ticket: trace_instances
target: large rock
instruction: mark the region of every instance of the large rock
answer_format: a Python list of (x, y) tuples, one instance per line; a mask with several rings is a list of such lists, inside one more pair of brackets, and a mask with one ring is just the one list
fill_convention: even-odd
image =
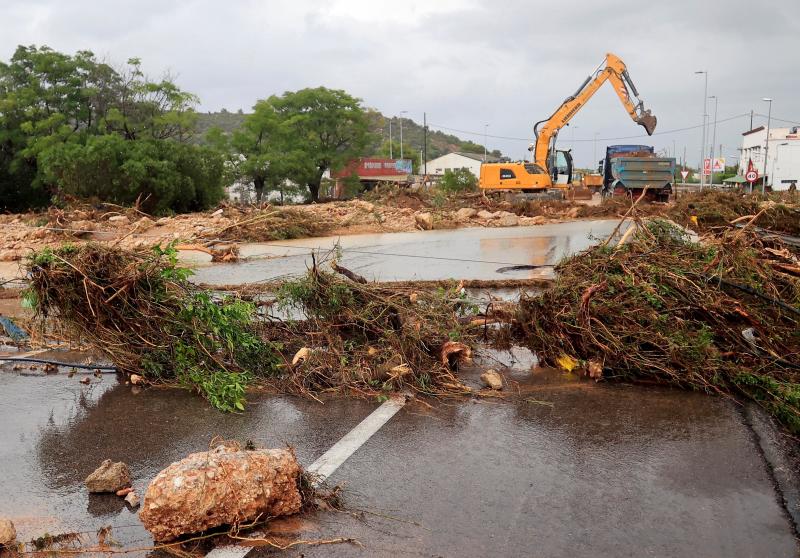
[(429, 230), (433, 229), (433, 218), (432, 214), (428, 212), (414, 214), (415, 220), (418, 226), (424, 230)]
[(498, 214), (484, 210), (481, 210), (477, 212), (477, 217), (481, 219), (490, 220), (488, 219), (493, 219), (499, 216), (499, 214)]
[(517, 226), (519, 223), (519, 218), (515, 214), (509, 213), (500, 217), (497, 222), (499, 226), (504, 227), (508, 227)]
[(124, 215), (116, 215), (108, 218), (108, 222), (118, 225), (127, 225), (131, 222), (128, 217)]
[(459, 221), (466, 221), (476, 216), (478, 212), (475, 208), (464, 207), (459, 209), (456, 213), (456, 219)]
[(0, 519), (0, 547), (7, 546), (13, 544), (16, 539), (16, 532), (15, 527), (12, 521), (8, 519)]
[(88, 234), (92, 231), (96, 230), (96, 226), (95, 222), (88, 220), (75, 220), (70, 223), (69, 227), (72, 231), (73, 236), (77, 237), (81, 237)]
[(136, 222), (137, 231), (142, 232), (147, 231), (155, 225), (155, 222), (147, 216), (143, 216), (138, 220)]
[(292, 451), (279, 449), (246, 451), (220, 446), (208, 452), (195, 453), (161, 471), (153, 480), (147, 489), (139, 516), (145, 527), (156, 541), (169, 541), (186, 534), (197, 533), (224, 525), (247, 522), (260, 518), (284, 516), (299, 512), (303, 502), (297, 485), (302, 470)]
[(122, 462), (113, 463), (111, 460), (107, 459), (93, 472), (86, 478), (85, 483), (90, 493), (115, 493), (131, 484), (130, 472), (127, 465)]

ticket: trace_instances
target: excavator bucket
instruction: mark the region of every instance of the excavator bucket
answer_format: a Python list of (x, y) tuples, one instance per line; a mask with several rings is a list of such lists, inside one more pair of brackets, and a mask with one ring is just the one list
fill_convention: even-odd
[(648, 135), (652, 135), (656, 127), (657, 123), (657, 119), (648, 109), (642, 113), (642, 116), (637, 119), (637, 123), (645, 128)]

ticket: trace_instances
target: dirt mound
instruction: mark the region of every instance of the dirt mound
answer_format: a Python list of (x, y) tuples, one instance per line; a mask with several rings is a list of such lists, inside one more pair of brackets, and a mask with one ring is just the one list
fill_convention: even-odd
[(616, 249), (596, 247), (560, 263), (556, 284), (538, 297), (521, 300), (516, 334), (547, 362), (568, 367), (580, 364), (610, 377), (649, 378), (707, 392), (743, 395), (760, 403), (795, 432), (800, 432), (800, 279), (777, 271), (758, 255), (763, 246), (756, 236), (731, 229), (704, 244), (690, 242), (679, 229), (662, 221), (653, 221), (634, 235), (632, 242)]

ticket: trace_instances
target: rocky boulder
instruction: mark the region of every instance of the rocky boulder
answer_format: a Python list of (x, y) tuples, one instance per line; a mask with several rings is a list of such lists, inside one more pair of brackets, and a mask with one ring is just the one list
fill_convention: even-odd
[(130, 221), (127, 216), (123, 215), (115, 215), (108, 218), (108, 221), (116, 225), (129, 225)]
[(480, 210), (476, 214), (478, 218), (486, 220), (494, 219), (500, 215), (495, 214), (495, 213), (484, 210)]
[(131, 484), (130, 472), (127, 465), (122, 462), (113, 463), (111, 460), (107, 459), (93, 472), (86, 478), (85, 483), (90, 493), (115, 493), (120, 490), (127, 487)]
[(146, 491), (139, 516), (143, 524), (156, 541), (169, 541), (186, 534), (199, 533), (216, 527), (238, 523), (242, 524), (259, 518), (284, 516), (300, 512), (302, 500), (298, 487), (301, 469), (292, 450), (277, 449), (246, 451), (220, 445), (212, 451), (195, 453), (161, 471), (153, 480)]
[(489, 370), (479, 376), (485, 385), (493, 390), (501, 390), (503, 387), (503, 383), (502, 378), (500, 374), (494, 370)]
[(508, 227), (517, 226), (519, 223), (519, 219), (516, 215), (511, 213), (508, 213), (503, 215), (499, 218), (497, 222), (499, 226), (504, 227)]
[(432, 214), (428, 212), (414, 214), (415, 221), (418, 226), (424, 230), (433, 230), (433, 218)]
[(456, 219), (459, 221), (467, 221), (474, 217), (478, 214), (477, 210), (473, 208), (466, 207), (464, 208), (460, 208), (456, 213)]

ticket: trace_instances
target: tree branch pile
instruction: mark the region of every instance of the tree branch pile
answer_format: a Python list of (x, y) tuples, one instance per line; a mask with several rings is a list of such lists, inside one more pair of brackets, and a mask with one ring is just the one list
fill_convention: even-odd
[(555, 285), (536, 298), (522, 299), (514, 333), (549, 364), (580, 361), (595, 376), (631, 378), (646, 378), (702, 391), (740, 395), (758, 402), (796, 433), (800, 432), (800, 278), (776, 269), (764, 256), (769, 255), (759, 237), (749, 231), (730, 228), (718, 236), (705, 239), (702, 244), (690, 242), (681, 230), (663, 221), (653, 221), (640, 228), (629, 243), (616, 248), (598, 246), (564, 261), (556, 268), (558, 275)]

